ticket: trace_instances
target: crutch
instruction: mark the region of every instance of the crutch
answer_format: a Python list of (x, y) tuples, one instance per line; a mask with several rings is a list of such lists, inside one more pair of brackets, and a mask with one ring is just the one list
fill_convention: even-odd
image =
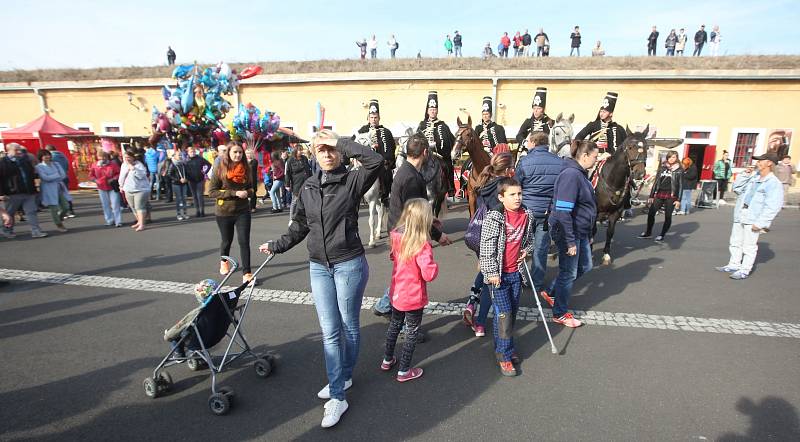
[(557, 354), (558, 351), (555, 345), (548, 327), (546, 318), (543, 311), (539, 298), (538, 292), (533, 282), (530, 270), (528, 265), (527, 260), (523, 260), (524, 267), (526, 271), (530, 285), (533, 291), (533, 296), (535, 300), (543, 322), (551, 347), (551, 354)]

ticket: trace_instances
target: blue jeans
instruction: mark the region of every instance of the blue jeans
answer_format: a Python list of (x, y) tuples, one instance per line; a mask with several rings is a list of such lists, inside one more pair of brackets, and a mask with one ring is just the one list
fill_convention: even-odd
[(112, 190), (98, 190), (98, 194), (100, 198), (106, 225), (122, 225), (122, 219), (120, 203), (120, 194)]
[(173, 193), (175, 198), (176, 210), (177, 215), (185, 214), (186, 210), (186, 200), (187, 188), (186, 184), (178, 182), (172, 184)]
[(475, 324), (480, 325), (485, 327), (489, 311), (492, 306), (492, 300), (489, 286), (485, 284), (482, 272), (478, 272), (475, 279), (473, 287), (476, 288), (480, 288), (480, 301), (478, 314), (474, 320)]
[(160, 172), (162, 168), (160, 165), (156, 172), (150, 172), (150, 184), (151, 192), (154, 192), (156, 196), (156, 199), (160, 199), (161, 192), (160, 187), (161, 189), (161, 176)]
[(680, 211), (684, 213), (684, 214), (688, 214), (692, 205), (692, 199), (693, 189), (684, 189), (682, 192), (680, 206)]
[(510, 361), (514, 352), (513, 334), (513, 330), (517, 313), (519, 306), (521, 287), (521, 277), (519, 272), (502, 273), (500, 286), (492, 289), (491, 295), (494, 309), (493, 328), (493, 332), (495, 347), (495, 352), (501, 361)]
[(559, 317), (568, 312), (568, 303), (575, 280), (592, 269), (592, 264), (591, 247), (589, 235), (577, 235), (576, 239), (577, 253), (571, 257), (567, 255), (568, 245), (562, 234), (554, 235), (554, 240), (558, 248), (559, 256), (559, 272), (550, 289), (550, 295), (555, 298), (555, 304), (552, 311), (554, 317)]
[(362, 255), (351, 260), (328, 267), (322, 264), (310, 262), (310, 279), (313, 297), (322, 333), (324, 354), (331, 398), (341, 400), (345, 399), (344, 385), (346, 380), (351, 379), (354, 366), (358, 357), (360, 340), (360, 325), (359, 316), (364, 292), (369, 276), (369, 268), (366, 257)]
[(534, 289), (540, 291), (544, 289), (544, 280), (546, 272), (548, 254), (551, 241), (549, 231), (544, 230), (546, 220), (544, 217), (534, 217), (534, 246), (532, 276)]
[(280, 190), (284, 184), (284, 180), (273, 180), (273, 182), (269, 192), (273, 210), (278, 210), (282, 209), (282, 203), (280, 194)]

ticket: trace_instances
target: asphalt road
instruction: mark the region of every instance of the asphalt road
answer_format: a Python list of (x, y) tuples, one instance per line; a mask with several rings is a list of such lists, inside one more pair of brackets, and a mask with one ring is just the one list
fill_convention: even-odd
[[(0, 379), (0, 440), (168, 440), (187, 439), (230, 440), (456, 440), (800, 440), (800, 338), (790, 337), (637, 327), (631, 324), (589, 325), (573, 331), (551, 324), (560, 353), (552, 355), (541, 322), (518, 321), (516, 343), (523, 362), (518, 378), (503, 378), (495, 365), (491, 337), (476, 338), (453, 315), (427, 314), (422, 321), (431, 341), (418, 346), (413, 361), (426, 370), (423, 378), (402, 385), (378, 369), (387, 322), (362, 310), (362, 350), (348, 397), (350, 408), (338, 426), (328, 430), (319, 429), (323, 403), (315, 394), (326, 383), (318, 323), (312, 306), (253, 301), (245, 325), (250, 342), (260, 351), (276, 354), (279, 362), (274, 374), (259, 380), (248, 363), (235, 364), (219, 381), (237, 391), (232, 413), (216, 418), (207, 411), (208, 371), (192, 372), (182, 365), (168, 369), (176, 384), (171, 394), (154, 400), (144, 397), (141, 383), (167, 351), (161, 332), (194, 306), (191, 295), (154, 291), (114, 282), (123, 278), (153, 281), (192, 282), (216, 275), (218, 235), (213, 217), (179, 223), (170, 207), (157, 203), (152, 227), (141, 233), (104, 227), (95, 196), (79, 196), (76, 205), (79, 217), (68, 221), (70, 232), (32, 241), (22, 225), (16, 240), (0, 240), (0, 268), (113, 277), (108, 287), (16, 281), (0, 290), (0, 335), (4, 375)], [(800, 328), (800, 301), (797, 297), (800, 213), (795, 209), (782, 212), (770, 233), (763, 237), (757, 267), (750, 279), (737, 283), (712, 269), (726, 262), (731, 207), (676, 218), (664, 245), (634, 238), (642, 229), (643, 215), (618, 227), (611, 266), (597, 268), (577, 282), (571, 307), (584, 311), (719, 319)], [(457, 243), (435, 250), (441, 277), (428, 286), (431, 299), (440, 302), (462, 302), (475, 274), (475, 259), (461, 241), (467, 216), (457, 207), (445, 219), (445, 229)], [(305, 245), (301, 245), (270, 263), (260, 276), (260, 288), (301, 292), (309, 291)], [(370, 275), (366, 296), (379, 297), (391, 271), (384, 243), (368, 252)], [(286, 231), (287, 216), (261, 213), (253, 220), (253, 262), (258, 263), (257, 245)], [(536, 305), (527, 291), (522, 306)]]

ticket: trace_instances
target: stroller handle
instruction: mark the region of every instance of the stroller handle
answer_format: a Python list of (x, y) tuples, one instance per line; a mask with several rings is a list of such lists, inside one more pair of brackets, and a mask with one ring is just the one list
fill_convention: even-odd
[(230, 268), (229, 273), (234, 273), (239, 267), (239, 265), (237, 261), (233, 258), (229, 256), (222, 256), (221, 255), (220, 260), (228, 263)]

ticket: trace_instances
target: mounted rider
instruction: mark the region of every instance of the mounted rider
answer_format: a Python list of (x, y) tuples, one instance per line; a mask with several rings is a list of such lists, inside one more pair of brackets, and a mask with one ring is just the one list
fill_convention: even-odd
[(523, 122), (516, 137), (518, 145), (518, 161), (521, 156), (527, 154), (528, 147), (523, 144), (528, 138), (531, 133), (539, 131), (549, 135), (551, 126), (555, 122), (545, 113), (547, 93), (547, 88), (543, 87), (537, 87), (532, 102), (532, 115)]
[(420, 123), (416, 132), (423, 134), (428, 141), (431, 151), (442, 157), (443, 167), (445, 170), (445, 185), (448, 193), (454, 190), (452, 151), (455, 142), (455, 138), (448, 125), (444, 122), (438, 119), (438, 93), (435, 91), (429, 91), (427, 101), (425, 117)]
[(626, 137), (626, 132), (624, 128), (612, 120), (615, 107), (618, 97), (618, 93), (608, 91), (602, 102), (596, 119), (588, 124), (576, 135), (575, 140), (581, 140), (588, 139), (596, 143), (599, 151), (598, 162), (614, 154), (617, 148), (622, 144)]
[(482, 122), (474, 128), (481, 141), (483, 148), (491, 155), (504, 151), (508, 151), (507, 140), (504, 127), (492, 121), (493, 102), (491, 96), (484, 96), (482, 106)]
[(388, 200), (392, 183), (392, 171), (395, 166), (395, 156), (396, 146), (395, 139), (391, 131), (380, 124), (380, 111), (378, 99), (371, 99), (368, 106), (368, 123), (357, 130), (357, 134), (368, 134), (369, 138), (370, 147), (384, 157), (384, 167), (379, 176), (381, 203), (388, 206)]

